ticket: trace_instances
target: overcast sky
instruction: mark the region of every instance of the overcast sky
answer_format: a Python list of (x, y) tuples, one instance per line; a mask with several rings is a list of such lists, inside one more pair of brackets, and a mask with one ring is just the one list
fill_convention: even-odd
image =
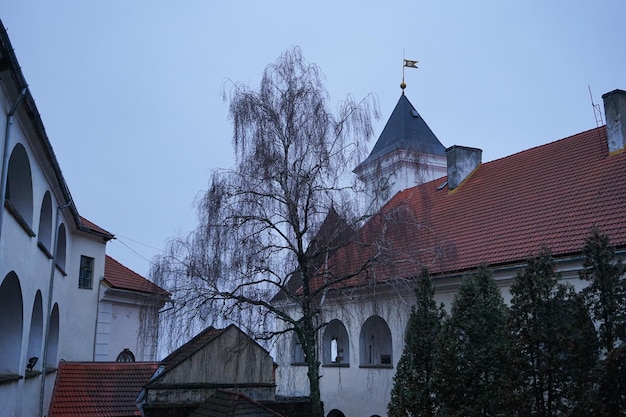
[(206, 188), (211, 170), (232, 166), (231, 129), (221, 91), (227, 79), (257, 87), (264, 67), (289, 48), (297, 44), (308, 61), (318, 64), (324, 73), (333, 109), (348, 93), (359, 99), (371, 93), (377, 97), (383, 118), (374, 125), (378, 136), (401, 94), (402, 58), (419, 60), (419, 70), (406, 69), (407, 96), (445, 146), (462, 145), (482, 148), (485, 162), (596, 127), (588, 86), (592, 89), (595, 103), (602, 103), (601, 94), (618, 88), (626, 89), (626, 4), (623, 0), (477, 1), (260, 1), (54, 0), (22, 0), (3, 3), (0, 13), (80, 214), (118, 236), (106, 246), (108, 253), (140, 274), (147, 275), (150, 260), (171, 236), (184, 234), (195, 226), (194, 198)]

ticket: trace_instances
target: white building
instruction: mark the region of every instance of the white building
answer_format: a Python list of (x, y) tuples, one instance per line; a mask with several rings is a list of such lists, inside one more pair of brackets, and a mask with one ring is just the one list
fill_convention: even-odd
[[(530, 254), (538, 252), (543, 244), (551, 249), (562, 278), (580, 289), (584, 284), (579, 279), (584, 241), (594, 226), (610, 236), (611, 242), (623, 256), (626, 252), (626, 153), (624, 147), (626, 136), (626, 91), (617, 90), (603, 95), (607, 125), (596, 128), (488, 163), (481, 163), (481, 149), (453, 145), (446, 149), (446, 174), (436, 178), (438, 155), (424, 152), (418, 161), (435, 161), (429, 172), (412, 174), (405, 172), (411, 164), (404, 164), (396, 178), (417, 179), (413, 186), (405, 186), (399, 179), (388, 184), (400, 184), (397, 191), (359, 231), (360, 240), (349, 244), (332, 255), (326, 266), (338, 276), (343, 276), (377, 254), (383, 261), (374, 263), (357, 277), (338, 285), (321, 299), (322, 323), (329, 323), (320, 333), (318, 349), (321, 365), (321, 397), (328, 417), (356, 417), (385, 416), (397, 364), (404, 346), (404, 335), (414, 298), (412, 278), (419, 276), (423, 266), (427, 266), (433, 278), (438, 301), (450, 306), (462, 278), (484, 262), (490, 266), (506, 300), (510, 300), (508, 288)], [(429, 148), (414, 144), (424, 139), (427, 146), (434, 144), (431, 130), (403, 129), (402, 124), (417, 123), (417, 113), (403, 95), (380, 139), (365, 164), (377, 168), (371, 172), (389, 172), (383, 178), (394, 178), (392, 163), (399, 161), (395, 154)], [(277, 345), (277, 395), (308, 395), (306, 367), (293, 335), (289, 333)], [(362, 163), (355, 172), (375, 185), (375, 176), (362, 176)], [(413, 165), (418, 169), (429, 165), (422, 163)]]
[[(100, 291), (100, 279), (105, 277), (105, 243), (115, 236), (79, 215), (52, 148), (33, 98), (29, 90), (4, 27), (0, 21), (0, 152), (1, 164), (0, 199), (3, 203), (0, 216), (0, 414), (10, 416), (33, 416), (46, 414), (59, 361), (93, 361), (96, 357), (96, 339), (99, 298), (103, 299), (102, 312), (120, 302), (133, 303), (135, 307), (147, 300), (153, 315), (164, 302), (162, 297), (155, 300), (156, 289), (151, 287), (141, 295), (142, 289), (117, 288), (105, 279), (106, 290)], [(135, 321), (122, 323), (122, 327), (132, 329), (107, 338), (106, 345), (123, 351), (122, 346), (131, 348), (130, 334), (138, 334), (138, 316), (134, 315)], [(141, 358), (155, 359), (150, 347), (140, 350)], [(112, 353), (97, 359), (115, 360)], [(112, 296), (116, 289), (122, 295)]]

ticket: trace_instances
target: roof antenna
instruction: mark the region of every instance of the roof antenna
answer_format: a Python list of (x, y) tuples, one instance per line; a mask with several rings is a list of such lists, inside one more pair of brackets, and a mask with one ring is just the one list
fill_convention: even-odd
[(597, 128), (603, 125), (604, 125), (603, 115), (599, 104), (594, 103), (592, 94), (590, 86), (588, 85), (589, 92), (592, 106), (594, 110), (594, 114)]
[(402, 95), (404, 95), (404, 89), (406, 88), (406, 84), (404, 78), (404, 68), (406, 67), (419, 69), (417, 65), (418, 61), (414, 60), (408, 60), (404, 58), (404, 50), (403, 52), (403, 63), (402, 78), (402, 82), (400, 86), (402, 90)]

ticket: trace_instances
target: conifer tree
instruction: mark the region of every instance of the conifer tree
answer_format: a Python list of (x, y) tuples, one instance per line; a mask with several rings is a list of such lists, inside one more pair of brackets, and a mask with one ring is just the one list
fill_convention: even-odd
[(626, 270), (620, 259), (616, 256), (615, 248), (611, 246), (609, 237), (594, 227), (586, 240), (583, 252), (585, 259), (583, 263), (584, 270), (580, 272), (581, 279), (589, 281), (589, 285), (584, 289), (582, 293), (591, 316), (598, 324), (598, 334), (603, 356), (596, 369), (594, 375), (598, 383), (592, 393), (592, 398), (595, 415), (606, 416), (626, 415), (626, 281), (623, 276)]
[(518, 416), (543, 416), (580, 415), (584, 403), (581, 394), (596, 358), (596, 340), (593, 325), (571, 287), (559, 283), (554, 261), (548, 248), (543, 248), (537, 256), (528, 259), (526, 268), (517, 275), (511, 289), (512, 298), (511, 305), (510, 330), (512, 336), (510, 356), (511, 361), (510, 376), (514, 398), (513, 408)]
[(507, 415), (505, 407), (507, 354), (508, 310), (488, 268), (483, 265), (475, 273), (464, 280), (455, 298), (450, 317), (446, 322), (440, 338), (440, 357), (437, 368), (437, 387), (443, 412), (447, 416), (502, 416)]
[(626, 340), (626, 282), (624, 278), (625, 268), (616, 256), (614, 248), (610, 246), (610, 238), (594, 227), (586, 240), (583, 252), (585, 259), (582, 264), (584, 268), (580, 273), (580, 278), (589, 282), (589, 286), (582, 291), (592, 317), (599, 325), (599, 337), (602, 347), (606, 353)]
[(391, 395), (391, 400), (388, 406), (388, 417), (432, 417), (437, 415), (438, 405), (434, 387), (434, 372), (437, 353), (436, 339), (441, 330), (445, 314), (444, 306), (437, 306), (434, 297), (434, 290), (431, 283), (428, 270), (424, 268), (418, 280), (416, 290), (416, 306), (412, 309), (405, 337), (405, 346), (398, 364)]

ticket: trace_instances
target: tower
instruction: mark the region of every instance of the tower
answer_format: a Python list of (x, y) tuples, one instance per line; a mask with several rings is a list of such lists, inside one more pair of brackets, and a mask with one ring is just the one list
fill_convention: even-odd
[(447, 171), (446, 149), (441, 143), (405, 95), (404, 90), (406, 86), (403, 81), (401, 86), (403, 91), (401, 96), (369, 156), (356, 167), (353, 171), (364, 184), (370, 196), (372, 209), (376, 210), (386, 203), (397, 192), (446, 175)]

